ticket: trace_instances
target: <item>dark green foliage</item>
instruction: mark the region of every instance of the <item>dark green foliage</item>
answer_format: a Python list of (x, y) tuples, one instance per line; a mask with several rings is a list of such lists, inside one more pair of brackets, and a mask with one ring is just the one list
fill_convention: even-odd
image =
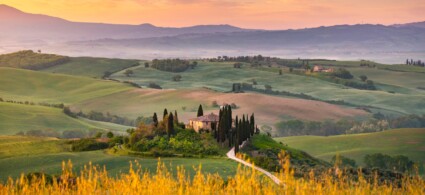
[(283, 73), (282, 69), (279, 69), (279, 75), (282, 75)]
[(154, 59), (152, 62), (152, 63), (151, 67), (159, 70), (171, 72), (182, 72), (187, 70), (190, 66), (190, 65), (189, 61), (185, 60), (175, 59), (168, 59), (162, 60)]
[(408, 157), (401, 155), (391, 157), (391, 156), (379, 153), (374, 153), (376, 154), (366, 155), (364, 158), (364, 162), (368, 168), (378, 168), (386, 170), (392, 170), (400, 172), (413, 171), (414, 165), (413, 161), (411, 161)]
[(369, 78), (365, 75), (362, 75), (358, 77), (364, 82)]
[(111, 132), (109, 132), (106, 134), (107, 138), (113, 138), (114, 136), (115, 135)]
[(87, 136), (85, 132), (81, 130), (67, 130), (62, 133), (62, 138), (68, 139), (79, 138), (83, 138)]
[(71, 145), (71, 150), (75, 152), (86, 151), (98, 150), (105, 149), (109, 147), (109, 143), (99, 142), (94, 139), (90, 139), (90, 138), (88, 139), (83, 139), (71, 141), (69, 142)]
[(149, 83), (148, 86), (150, 88), (157, 89), (161, 89), (163, 88), (159, 85), (155, 83)]
[[(69, 116), (73, 116), (73, 115), (85, 118), (92, 120), (99, 121), (107, 122), (124, 125), (131, 126), (136, 126), (138, 122), (140, 122), (141, 119), (135, 120), (128, 119), (128, 118), (110, 114), (109, 112), (105, 114), (100, 112), (92, 111), (90, 111), (90, 112), (86, 114), (82, 112), (77, 113), (73, 113)], [(64, 114), (65, 112), (65, 110), (66, 106), (64, 109)]]
[(165, 119), (165, 118), (168, 114), (168, 110), (166, 109), (164, 109), (163, 114), (163, 119)]
[(94, 137), (97, 138), (101, 138), (103, 133), (101, 132), (97, 132)]
[(174, 75), (172, 78), (172, 80), (177, 82), (181, 81), (182, 77), (181, 75)]
[(175, 109), (174, 116), (174, 122), (175, 124), (179, 124), (179, 121), (177, 112)]
[[(118, 145), (124, 144), (126, 141), (125, 142), (125, 137), (123, 136), (116, 136), (112, 137), (109, 141), (109, 147), (112, 147)], [(128, 139), (127, 142), (128, 144)]]
[(331, 164), (336, 165), (340, 167), (356, 167), (356, 163), (355, 160), (351, 159), (341, 155), (334, 155), (331, 160)]
[(145, 62), (144, 65), (145, 68), (149, 68), (149, 63), (147, 62)]
[(339, 69), (332, 73), (330, 74), (333, 76), (344, 79), (352, 79), (353, 77), (353, 76), (348, 70), (343, 68), (339, 68)]
[(159, 124), (158, 118), (156, 113), (155, 112), (152, 118), (153, 122), (153, 125), (156, 127), (158, 127), (158, 122)]
[(197, 117), (203, 116), (204, 115), (202, 105), (200, 104), (198, 108), (197, 115)]
[(174, 118), (172, 113), (170, 113), (168, 117), (168, 120), (166, 128), (168, 129), (166, 129), (168, 137), (171, 137), (171, 135), (174, 135)]
[(71, 117), (76, 118), (77, 118), (77, 115), (71, 111), (69, 107), (64, 107), (63, 109), (63, 113)]

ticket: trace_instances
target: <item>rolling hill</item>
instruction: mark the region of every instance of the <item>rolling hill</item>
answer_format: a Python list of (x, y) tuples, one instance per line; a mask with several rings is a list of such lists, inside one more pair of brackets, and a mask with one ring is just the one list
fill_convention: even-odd
[(48, 107), (35, 105), (25, 105), (13, 103), (0, 102), (0, 135), (13, 135), (19, 132), (23, 132), (31, 130), (53, 130), (60, 133), (66, 130), (80, 130), (87, 131), (91, 129), (96, 129), (117, 132), (122, 132), (131, 127), (109, 123), (78, 119), (73, 118), (66, 115), (62, 112), (62, 109)]
[(284, 143), (291, 147), (305, 151), (315, 157), (328, 161), (336, 154), (339, 154), (356, 160), (357, 164), (363, 165), (363, 159), (366, 154), (381, 153), (391, 155), (404, 155), (417, 162), (424, 164), (425, 162), (425, 129), (395, 129), (376, 133), (331, 136), (327, 137), (315, 136), (307, 136), (285, 137), (275, 138), (276, 141)]
[(103, 80), (98, 80), (85, 77), (81, 77), (59, 74), (54, 74), (34, 71), (10, 68), (4, 68), (0, 67), (0, 83), (8, 83), (6, 84), (0, 85), (0, 96), (4, 99), (16, 101), (31, 101), (37, 103), (41, 102), (54, 103), (60, 103), (69, 104), (106, 95), (132, 89), (129, 85)]

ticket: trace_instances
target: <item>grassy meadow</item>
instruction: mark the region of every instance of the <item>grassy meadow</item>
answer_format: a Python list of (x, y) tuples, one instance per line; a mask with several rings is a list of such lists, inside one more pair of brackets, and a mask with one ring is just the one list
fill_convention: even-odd
[(25, 101), (55, 103), (62, 103), (69, 104), (106, 95), (131, 89), (131, 87), (127, 85), (111, 81), (102, 80), (98, 80), (90, 78), (48, 73), (18, 69), (8, 68), (0, 68), (0, 89), (0, 96), (4, 99), (18, 101)]
[(44, 69), (41, 71), (46, 72), (64, 74), (79, 76), (84, 76), (98, 78), (102, 78), (106, 72), (113, 73), (130, 67), (139, 65), (139, 63), (143, 63), (143, 61), (136, 60), (118, 59), (101, 58), (85, 57), (73, 57), (75, 58), (70, 58), (69, 62), (68, 62), (55, 66)]
[(129, 127), (110, 123), (92, 121), (85, 119), (78, 119), (67, 116), (63, 113), (62, 109), (35, 105), (28, 105), (12, 103), (0, 102), (0, 135), (13, 135), (21, 131), (38, 130), (42, 130), (51, 129), (60, 132), (67, 130), (84, 130), (95, 129), (110, 130), (116, 132), (122, 132)]
[(290, 147), (302, 150), (310, 154), (315, 157), (328, 161), (336, 154), (339, 154), (356, 160), (357, 164), (363, 165), (363, 159), (366, 154), (381, 153), (391, 155), (404, 155), (417, 162), (425, 164), (425, 129), (397, 129), (374, 133), (359, 134), (330, 136), (326, 137), (322, 136), (305, 136), (285, 137), (275, 138), (276, 141), (286, 144)]
[(62, 169), (61, 162), (71, 160), (77, 173), (82, 170), (84, 165), (88, 165), (90, 161), (94, 165), (105, 166), (111, 176), (117, 176), (119, 173), (128, 172), (130, 163), (136, 161), (141, 165), (143, 170), (146, 170), (152, 173), (156, 172), (157, 164), (159, 160), (169, 167), (173, 169), (173, 173), (175, 174), (177, 170), (176, 166), (183, 166), (192, 177), (196, 172), (194, 168), (198, 168), (201, 164), (203, 172), (212, 174), (217, 173), (224, 178), (235, 175), (236, 171), (237, 163), (225, 158), (159, 158), (144, 158), (128, 156), (116, 156), (107, 154), (103, 151), (79, 152), (70, 152), (52, 153), (47, 150), (43, 153), (34, 155), (24, 155), (7, 158), (0, 158), (0, 170), (2, 170), (0, 176), (0, 181), (6, 181), (9, 176), (15, 178), (19, 177), (21, 173), (38, 172), (43, 172), (49, 174), (60, 174)]

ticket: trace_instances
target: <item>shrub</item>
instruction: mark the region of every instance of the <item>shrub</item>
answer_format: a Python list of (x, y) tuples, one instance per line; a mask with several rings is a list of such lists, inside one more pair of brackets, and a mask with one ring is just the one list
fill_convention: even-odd
[(77, 138), (82, 138), (86, 137), (86, 133), (81, 130), (67, 130), (62, 133), (62, 138), (70, 139)]
[(161, 86), (155, 83), (149, 83), (148, 86), (149, 88), (158, 89), (162, 89)]
[(86, 151), (99, 150), (108, 148), (108, 143), (100, 142), (97, 141), (93, 139), (87, 138), (89, 139), (83, 139), (69, 142), (71, 143), (71, 150), (74, 151), (78, 152), (81, 151)]

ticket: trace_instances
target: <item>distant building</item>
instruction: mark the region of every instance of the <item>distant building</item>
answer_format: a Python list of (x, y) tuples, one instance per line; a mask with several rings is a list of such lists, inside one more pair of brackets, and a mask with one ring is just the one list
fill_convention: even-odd
[(197, 132), (202, 129), (205, 130), (216, 130), (219, 120), (219, 116), (213, 113), (210, 113), (212, 114), (202, 116), (195, 118), (189, 120), (189, 122), (186, 127), (188, 128), (192, 128)]
[(334, 69), (332, 68), (326, 68), (322, 66), (318, 65), (315, 65), (313, 69), (313, 72), (334, 72)]

